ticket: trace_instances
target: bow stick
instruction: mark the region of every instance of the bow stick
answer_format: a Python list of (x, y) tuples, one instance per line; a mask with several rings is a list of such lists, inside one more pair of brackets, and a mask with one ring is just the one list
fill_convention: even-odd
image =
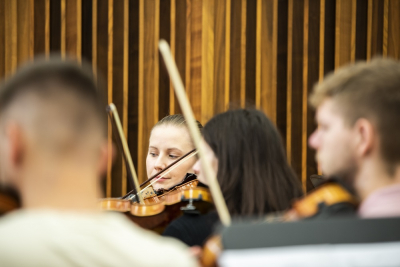
[[(130, 169), (129, 170), (132, 175), (133, 180), (136, 191), (136, 192), (140, 192), (140, 188), (136, 172), (133, 163), (127, 142), (124, 135), (122, 125), (116, 108), (114, 104), (112, 103), (108, 106), (107, 110), (113, 115), (116, 126), (120, 139), (122, 146), (124, 156), (125, 154), (126, 163), (126, 167)], [(140, 204), (144, 204), (144, 202), (141, 193), (137, 193)]]
[(164, 40), (160, 40), (159, 45), (159, 49), (164, 60), (166, 67), (171, 79), (177, 97), (185, 118), (187, 122), (190, 134), (195, 144), (195, 146), (199, 154), (200, 161), (203, 167), (204, 173), (208, 183), (218, 213), (222, 224), (226, 226), (230, 225), (231, 218), (229, 213), (220, 188), (216, 178), (216, 175), (211, 167), (211, 164), (205, 159), (205, 152), (203, 148), (200, 144), (201, 140), (201, 135), (199, 130), (195, 123), (195, 118), (189, 102), (185, 93), (184, 87), (177, 68), (175, 62), (172, 57), (168, 43)]

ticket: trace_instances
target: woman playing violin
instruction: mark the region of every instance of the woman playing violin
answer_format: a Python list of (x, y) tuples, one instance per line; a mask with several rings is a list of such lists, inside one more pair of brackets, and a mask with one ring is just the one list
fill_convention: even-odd
[[(243, 109), (225, 112), (214, 117), (203, 128), (203, 144), (205, 148), (207, 157), (215, 172), (230, 214), (235, 217), (249, 216), (256, 217), (261, 217), (270, 212), (282, 211), (289, 208), (292, 200), (302, 195), (300, 183), (288, 164), (280, 136), (273, 124), (261, 111), (250, 109)], [(219, 219), (215, 212), (203, 215), (194, 215), (186, 214), (172, 222), (165, 231), (163, 235), (176, 237), (190, 246), (201, 245), (212, 232), (213, 227)], [(193, 168), (198, 175), (199, 182), (207, 184), (200, 162), (198, 161)]]
[[(149, 148), (146, 161), (147, 176), (151, 177), (190, 151), (194, 149), (194, 145), (190, 137), (186, 124), (185, 118), (180, 114), (176, 114), (167, 116), (160, 120), (152, 129), (149, 140)], [(193, 168), (192, 168), (197, 158), (192, 157), (177, 167), (161, 178), (157, 176), (155, 179), (160, 178), (153, 185), (154, 190), (168, 189), (184, 181), (190, 173), (194, 173)], [(201, 129), (202, 125), (196, 120), (197, 125)]]

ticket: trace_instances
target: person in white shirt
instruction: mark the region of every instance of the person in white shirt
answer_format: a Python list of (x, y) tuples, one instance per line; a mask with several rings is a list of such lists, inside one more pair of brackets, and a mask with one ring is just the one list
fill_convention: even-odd
[(187, 247), (178, 241), (158, 236), (142, 229), (132, 223), (122, 214), (100, 211), (98, 201), (101, 196), (100, 179), (106, 168), (108, 153), (106, 134), (107, 124), (105, 110), (89, 67), (82, 67), (72, 62), (53, 59), (46, 61), (38, 61), (20, 70), (3, 84), (0, 93), (0, 165), (4, 180), (19, 191), (23, 207), (0, 218), (0, 266), (197, 266), (196, 260), (192, 258)]

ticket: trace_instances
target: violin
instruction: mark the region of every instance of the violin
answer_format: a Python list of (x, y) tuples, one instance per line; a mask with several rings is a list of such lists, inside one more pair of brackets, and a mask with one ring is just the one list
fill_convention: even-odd
[(137, 177), (123, 132), (118, 113), (114, 104), (110, 104), (107, 109), (111, 119), (114, 121), (119, 138), (118, 144), (123, 153), (123, 157), (126, 163), (128, 175), (131, 179), (134, 189), (121, 198), (108, 198), (100, 200), (100, 205), (103, 210), (107, 210), (121, 212), (125, 213), (132, 221), (144, 228), (152, 230), (161, 233), (166, 226), (174, 219), (181, 215), (184, 212), (203, 212), (208, 210), (212, 205), (212, 198), (205, 188), (194, 189), (198, 184), (195, 174), (188, 174), (181, 183), (170, 188), (155, 191), (152, 186), (157, 180), (161, 178), (160, 174), (166, 174), (197, 153), (195, 149), (191, 151), (156, 174), (151, 177), (139, 186)]
[[(291, 209), (281, 214), (269, 214), (266, 218), (266, 222), (290, 222), (312, 218), (318, 215), (323, 209), (333, 207), (333, 206), (343, 204), (353, 208), (355, 210), (358, 204), (358, 200), (347, 190), (340, 184), (334, 180), (328, 180), (313, 190), (306, 196), (293, 202)], [(207, 240), (203, 248), (203, 252), (200, 260), (203, 267), (204, 266), (216, 266), (217, 259), (223, 250), (222, 241), (220, 235), (214, 235)]]

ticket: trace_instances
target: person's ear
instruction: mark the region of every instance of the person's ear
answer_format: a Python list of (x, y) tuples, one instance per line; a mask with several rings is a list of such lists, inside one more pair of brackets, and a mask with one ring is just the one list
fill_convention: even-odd
[(116, 149), (114, 144), (111, 145), (111, 147), (109, 147), (108, 142), (104, 142), (101, 147), (100, 152), (100, 156), (98, 168), (98, 172), (100, 176), (102, 176), (106, 174), (109, 162), (112, 164), (114, 161), (116, 157), (116, 153), (115, 151)]
[(8, 161), (9, 166), (12, 171), (13, 172), (18, 171), (20, 169), (24, 162), (25, 153), (26, 149), (24, 140), (23, 136), (24, 136), (21, 128), (18, 124), (14, 123), (11, 123), (6, 126), (6, 137), (8, 141), (8, 149), (7, 156), (9, 160)]
[(355, 139), (356, 145), (357, 146), (356, 153), (360, 156), (364, 156), (371, 152), (374, 146), (374, 142), (376, 137), (376, 133), (374, 127), (371, 122), (366, 119), (362, 118), (356, 121), (354, 128), (356, 137)]

